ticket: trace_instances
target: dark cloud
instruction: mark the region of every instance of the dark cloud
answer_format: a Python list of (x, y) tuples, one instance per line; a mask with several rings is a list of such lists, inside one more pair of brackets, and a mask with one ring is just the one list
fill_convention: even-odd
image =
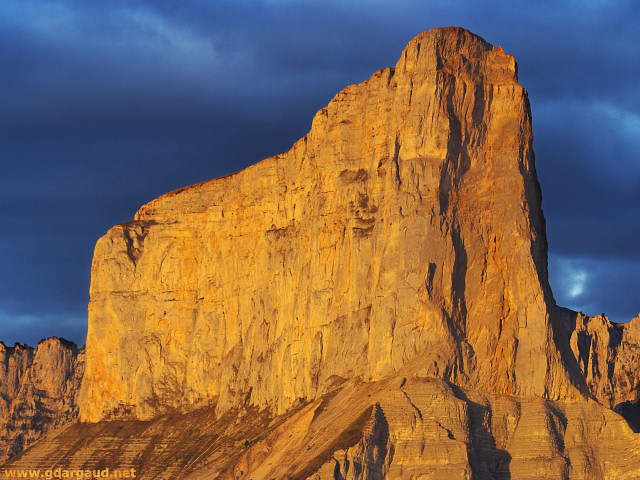
[[(0, 249), (0, 341), (34, 341), (54, 333), (84, 342), (91, 254), (96, 240), (114, 224), (130, 220), (140, 205), (169, 190), (225, 174), (285, 150), (308, 131), (314, 113), (346, 85), (363, 81), (378, 69), (394, 65), (407, 42), (422, 30), (458, 24), (505, 48), (518, 59), (521, 83), (528, 89), (532, 103), (536, 156), (549, 235), (551, 281), (558, 302), (591, 313), (607, 312), (621, 320), (638, 314), (637, 292), (640, 269), (637, 245), (640, 229), (635, 212), (640, 200), (640, 99), (636, 80), (640, 63), (638, 7), (634, 2), (397, 1), (313, 2), (284, 1), (124, 0), (6, 0), (0, 4), (0, 156), (3, 174), (0, 178)], [(583, 290), (577, 295), (574, 271), (585, 271)]]
[[(637, 296), (629, 294), (638, 289), (638, 273), (640, 269), (640, 260), (630, 261), (626, 259), (603, 259), (574, 256), (559, 256), (551, 253), (550, 260), (550, 280), (555, 287), (554, 291), (557, 303), (592, 316), (603, 313), (616, 322), (627, 322), (638, 314), (638, 305)], [(607, 308), (603, 309), (604, 304)]]
[(564, 255), (577, 255), (603, 258), (612, 257), (634, 259), (640, 258), (637, 242), (640, 237), (640, 222), (636, 220), (640, 196), (640, 116), (622, 107), (598, 103), (556, 102), (541, 105), (535, 109), (536, 135), (535, 143), (538, 167), (544, 194), (543, 204), (547, 212), (549, 242), (553, 250)]

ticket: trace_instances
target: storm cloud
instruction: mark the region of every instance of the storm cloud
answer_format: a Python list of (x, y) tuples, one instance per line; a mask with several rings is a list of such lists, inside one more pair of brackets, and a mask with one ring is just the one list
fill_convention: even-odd
[(640, 202), (640, 96), (637, 79), (640, 66), (639, 8), (637, 2), (562, 1), (558, 2), (324, 1), (240, 1), (6, 0), (0, 3), (0, 155), (0, 190), (0, 341), (36, 343), (42, 337), (59, 335), (84, 344), (92, 251), (96, 240), (113, 225), (130, 220), (139, 207), (164, 192), (236, 171), (287, 149), (308, 131), (313, 115), (345, 86), (365, 80), (376, 70), (394, 65), (405, 45), (420, 31), (451, 25), (463, 26), (517, 58), (520, 80), (530, 94), (534, 126), (534, 146), (549, 240), (551, 283), (558, 303), (594, 315), (604, 312), (614, 321), (628, 321), (640, 311), (638, 290), (640, 274), (640, 223), (637, 212)]

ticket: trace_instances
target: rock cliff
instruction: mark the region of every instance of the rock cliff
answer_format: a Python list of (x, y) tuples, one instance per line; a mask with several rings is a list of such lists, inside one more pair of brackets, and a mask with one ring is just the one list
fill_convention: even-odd
[[(640, 316), (625, 326), (556, 307), (547, 279), (545, 227), (534, 163), (529, 105), (512, 57), (461, 28), (426, 31), (410, 42), (396, 65), (340, 92), (314, 119), (310, 133), (285, 153), (271, 157), (241, 172), (169, 193), (140, 208), (133, 221), (113, 228), (97, 243), (93, 262), (85, 372), (78, 398), (82, 423), (75, 422), (75, 392), (84, 366), (82, 353), (53, 338), (35, 351), (21, 346), (0, 350), (5, 359), (0, 384), (6, 411), (27, 411), (20, 422), (37, 422), (39, 412), (54, 412), (49, 423), (60, 427), (5, 464), (4, 469), (136, 469), (136, 478), (209, 479), (380, 479), (384, 478), (519, 479), (635, 479), (640, 477), (639, 409)], [(61, 365), (52, 376), (33, 366), (48, 352), (40, 365)]]
[(593, 317), (563, 309), (562, 314), (567, 330), (570, 334), (570, 345), (592, 394), (605, 405), (621, 413), (627, 420), (637, 433), (640, 429), (640, 315), (625, 325), (610, 322), (604, 315)]
[(59, 426), (66, 425), (78, 417), (78, 407), (76, 400), (84, 370), (84, 353), (71, 342), (57, 338), (50, 338), (41, 341), (36, 349), (17, 344), (13, 347), (7, 347), (0, 341), (0, 463), (19, 452), (35, 441)]
[(566, 337), (559, 333), (555, 304), (547, 279), (545, 227), (533, 156), (530, 109), (525, 89), (518, 84), (515, 59), (461, 28), (426, 31), (409, 43), (395, 67), (379, 71), (364, 83), (347, 87), (315, 115), (310, 132), (288, 152), (267, 159), (241, 172), (166, 194), (142, 207), (132, 222), (114, 227), (96, 245), (92, 269), (86, 372), (80, 397), (81, 419), (91, 421), (122, 416), (144, 419), (175, 409), (186, 410), (215, 403), (220, 413), (241, 402), (282, 413), (299, 398), (315, 399), (346, 377), (372, 381), (388, 378), (409, 363), (421, 374), (496, 393), (572, 399), (586, 394), (585, 384)]

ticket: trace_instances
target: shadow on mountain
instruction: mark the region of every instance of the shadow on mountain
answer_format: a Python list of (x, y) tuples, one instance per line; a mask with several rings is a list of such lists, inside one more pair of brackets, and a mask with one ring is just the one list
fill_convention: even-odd
[(640, 433), (640, 403), (638, 402), (634, 403), (630, 401), (626, 401), (619, 404), (613, 409), (624, 418), (628, 424), (631, 429), (636, 433)]
[(497, 480), (511, 480), (510, 468), (511, 456), (508, 451), (497, 447), (494, 436), (487, 426), (487, 419), (490, 419), (492, 414), (490, 406), (474, 402), (468, 398), (464, 391), (455, 385), (449, 384), (457, 398), (467, 403), (471, 440), (467, 447), (470, 465), (473, 472), (472, 478), (493, 478)]

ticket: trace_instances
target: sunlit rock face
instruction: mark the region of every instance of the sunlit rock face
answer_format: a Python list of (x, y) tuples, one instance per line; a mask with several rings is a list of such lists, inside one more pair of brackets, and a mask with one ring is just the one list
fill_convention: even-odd
[(562, 308), (561, 315), (569, 335), (571, 348), (592, 394), (603, 404), (622, 413), (636, 429), (640, 429), (640, 315), (624, 325), (611, 322), (603, 315), (591, 317)]
[(56, 338), (41, 342), (38, 348), (0, 346), (0, 428), (8, 433), (0, 439), (0, 460), (46, 432), (50, 434), (4, 464), (5, 469), (49, 469), (53, 465), (66, 470), (135, 469), (136, 477), (196, 480), (251, 478), (379, 480), (385, 478), (630, 480), (640, 478), (639, 394), (640, 316), (625, 326), (556, 307), (547, 280), (545, 231), (531, 145), (531, 121), (526, 92), (518, 85), (514, 58), (461, 28), (426, 31), (410, 42), (394, 69), (380, 70), (364, 83), (346, 88), (315, 116), (310, 133), (285, 153), (265, 160), (241, 172), (167, 194), (142, 207), (133, 221), (113, 228), (97, 244), (93, 261), (85, 376), (75, 401), (85, 364), (82, 351)]
[[(553, 401), (540, 398), (490, 394), (485, 392), (462, 389), (437, 379), (398, 379), (355, 386), (347, 385), (331, 398), (310, 405), (288, 419), (265, 439), (252, 446), (222, 478), (228, 480), (239, 478), (296, 478), (312, 480), (444, 479), (483, 480), (517, 479), (521, 480), (562, 479), (583, 480), (636, 479), (640, 470), (640, 440), (619, 415), (593, 401)], [(189, 480), (203, 480), (213, 477), (212, 472), (202, 469), (185, 477)], [(350, 442), (355, 428), (361, 433)]]
[(585, 384), (566, 335), (558, 333), (555, 304), (547, 280), (545, 227), (533, 156), (530, 109), (525, 89), (518, 84), (515, 59), (463, 29), (448, 28), (424, 32), (409, 43), (395, 67), (379, 71), (364, 83), (347, 87), (315, 115), (310, 132), (286, 153), (277, 155), (235, 174), (168, 193), (141, 208), (134, 221), (114, 227), (97, 243), (93, 259), (86, 370), (80, 397), (81, 419), (91, 421), (129, 415), (145, 420), (165, 411), (216, 404), (219, 413), (244, 402), (283, 413), (297, 398), (315, 399), (347, 377), (370, 381), (388, 378), (403, 369), (491, 392), (568, 399), (579, 398)]
[(41, 341), (36, 349), (17, 344), (13, 347), (7, 347), (0, 341), (0, 464), (58, 426), (64, 425), (76, 419), (78, 415), (78, 407), (76, 400), (84, 369), (84, 353), (71, 342), (54, 337)]

